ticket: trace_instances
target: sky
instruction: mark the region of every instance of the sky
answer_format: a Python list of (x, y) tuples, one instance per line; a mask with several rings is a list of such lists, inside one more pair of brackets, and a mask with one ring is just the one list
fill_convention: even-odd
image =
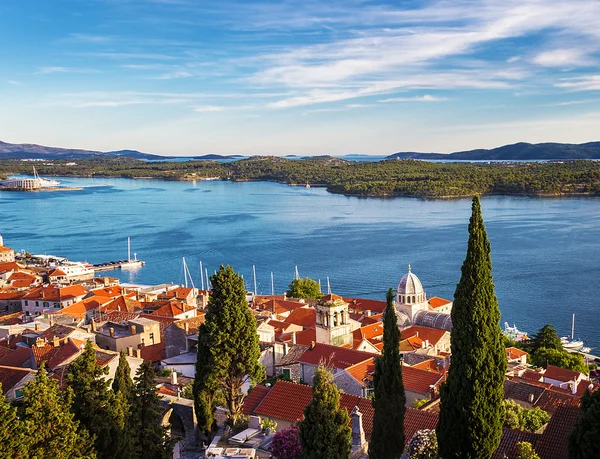
[(319, 155), (367, 154), (380, 155), (401, 151), (448, 152), (476, 148), (490, 148), (519, 141), (580, 143), (600, 140), (600, 0), (460, 0), (404, 1), (332, 0), (322, 1), (184, 0), (3, 0), (0, 4), (0, 140), (12, 143), (28, 143), (106, 151), (126, 148), (164, 155), (228, 154)]

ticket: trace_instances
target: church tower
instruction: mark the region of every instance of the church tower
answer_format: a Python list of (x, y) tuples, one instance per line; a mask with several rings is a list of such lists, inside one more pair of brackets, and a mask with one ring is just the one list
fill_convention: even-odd
[(339, 346), (346, 344), (352, 344), (352, 335), (349, 321), (348, 304), (340, 297), (336, 295), (330, 294), (321, 298), (316, 306), (316, 339), (317, 343), (330, 344), (330, 345)]
[(412, 273), (410, 265), (408, 265), (408, 272), (398, 283), (396, 299), (396, 310), (408, 316), (410, 323), (414, 323), (415, 315), (420, 311), (426, 311), (430, 308), (427, 299), (426, 294), (418, 277)]

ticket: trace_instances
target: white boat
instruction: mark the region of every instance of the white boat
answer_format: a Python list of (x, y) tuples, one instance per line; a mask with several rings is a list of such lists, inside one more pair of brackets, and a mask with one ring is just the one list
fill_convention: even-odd
[(587, 354), (591, 352), (591, 348), (589, 347), (584, 347), (580, 349), (579, 348), (579, 352)]
[(134, 257), (132, 260), (131, 255), (131, 250), (130, 237), (128, 237), (128, 256), (127, 261), (120, 263), (120, 268), (123, 269), (136, 269), (141, 267), (144, 263), (145, 262), (137, 260), (137, 255), (138, 254), (134, 253)]
[(572, 319), (572, 333), (570, 339), (567, 337), (561, 337), (561, 342), (564, 348), (568, 350), (579, 350), (584, 347), (584, 341), (574, 339), (574, 328), (575, 314), (573, 314)]
[(509, 326), (508, 322), (505, 322), (505, 327), (503, 331), (504, 335), (508, 337), (510, 339), (516, 341), (523, 341), (528, 339), (528, 337), (527, 333), (519, 330), (518, 329), (514, 323), (512, 327)]

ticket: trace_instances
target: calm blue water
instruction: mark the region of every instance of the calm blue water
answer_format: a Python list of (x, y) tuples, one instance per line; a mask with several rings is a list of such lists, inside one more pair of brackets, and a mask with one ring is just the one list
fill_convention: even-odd
[[(8, 246), (38, 253), (50, 253), (93, 263), (126, 258), (127, 236), (132, 238), (132, 249), (148, 264), (138, 272), (110, 272), (126, 282), (155, 283), (183, 281), (181, 257), (185, 257), (199, 284), (199, 260), (212, 272), (222, 263), (229, 264), (242, 273), (251, 285), (252, 265), (256, 265), (260, 292), (270, 293), (270, 272), (274, 271), (276, 292), (281, 293), (292, 279), (297, 264), (301, 275), (321, 279), (324, 286), (329, 275), (333, 293), (379, 299), (405, 274), (409, 262), (430, 296), (452, 298), (466, 249), (470, 200), (427, 201), (408, 198), (383, 199), (347, 197), (327, 193), (324, 189), (292, 187), (271, 183), (234, 183), (215, 181), (199, 183), (120, 179), (64, 179), (62, 184), (87, 187), (79, 192), (0, 193), (0, 232)], [(599, 281), (600, 275), (600, 198), (541, 199), (518, 197), (486, 197), (482, 201), (492, 252), (496, 290), (504, 321), (515, 322), (520, 329), (533, 332), (546, 323), (554, 323), (562, 336), (570, 333), (571, 314), (576, 313), (576, 335), (599, 349), (600, 307)]]

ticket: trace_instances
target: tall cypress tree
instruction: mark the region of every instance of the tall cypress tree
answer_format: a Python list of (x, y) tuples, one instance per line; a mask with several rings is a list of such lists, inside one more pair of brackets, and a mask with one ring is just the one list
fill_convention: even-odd
[(569, 438), (569, 457), (572, 459), (590, 459), (598, 457), (598, 439), (600, 435), (600, 391), (597, 390), (591, 394), (587, 391), (581, 399), (581, 411), (575, 425), (574, 429)]
[(29, 442), (28, 449), (28, 457), (33, 457), (37, 459), (96, 459), (96, 454), (93, 447), (94, 443), (89, 433), (74, 417), (71, 408), (73, 393), (70, 387), (61, 392), (57, 380), (49, 378), (43, 365), (37, 373), (35, 380), (27, 384), (23, 390), (24, 398), (23, 403), (19, 410), (20, 418), (24, 421)]
[(29, 457), (27, 450), (28, 436), (26, 435), (24, 423), (17, 417), (16, 409), (9, 404), (2, 390), (2, 386), (0, 383), (0, 458), (6, 458), (19, 459)]
[(83, 353), (69, 365), (69, 371), (66, 379), (74, 394), (72, 409), (76, 418), (96, 439), (95, 444), (99, 458), (109, 459), (118, 457), (115, 450), (116, 442), (121, 433), (119, 428), (119, 407), (114, 393), (109, 388), (110, 381), (106, 376), (108, 372), (108, 367), (102, 367), (97, 363), (96, 352), (92, 342), (88, 339)]
[(130, 373), (131, 373), (131, 370), (127, 360), (125, 349), (122, 349), (120, 353), (118, 366), (117, 367), (112, 385), (112, 388), (115, 394), (121, 393), (127, 398), (129, 397), (133, 384)]
[(468, 250), (462, 268), (462, 275), (455, 292), (452, 312), (451, 363), (448, 378), (441, 391), (441, 408), (437, 431), (440, 454), (444, 459), (459, 458), (489, 459), (500, 443), (504, 410), (504, 395), (503, 388), (507, 363), (500, 325), (500, 314), (492, 280), (490, 248), (482, 216), (479, 197), (473, 198), (469, 230)]
[(162, 425), (162, 410), (154, 381), (155, 373), (150, 362), (144, 362), (137, 371), (133, 392), (130, 419), (130, 433), (133, 437), (135, 457), (147, 459), (171, 459), (173, 454), (173, 444), (168, 434), (168, 430)]
[(199, 429), (209, 442), (215, 421), (215, 414), (216, 408), (215, 401), (217, 393), (221, 388), (218, 384), (214, 367), (211, 337), (206, 328), (206, 324), (202, 324), (199, 329), (199, 333), (197, 349), (197, 357), (195, 369), (195, 377), (193, 385), (193, 392), (195, 407), (195, 412)]
[(350, 418), (347, 409), (340, 407), (340, 395), (332, 375), (325, 367), (319, 366), (315, 372), (312, 390), (312, 400), (304, 410), (304, 418), (299, 424), (300, 429), (299, 434), (302, 447), (302, 459), (336, 459), (349, 457), (351, 446), (351, 437)]
[[(212, 291), (207, 307), (206, 320), (199, 332), (198, 360), (196, 378), (196, 393), (207, 399), (211, 396), (210, 389), (216, 385), (225, 397), (230, 424), (235, 425), (242, 414), (243, 402), (245, 397), (241, 389), (248, 380), (260, 381), (265, 378), (265, 368), (259, 363), (260, 349), (256, 321), (248, 306), (243, 278), (230, 267), (221, 266), (218, 272), (211, 277)], [(212, 401), (196, 398), (202, 411), (198, 410), (199, 415), (210, 413)], [(204, 429), (208, 429), (208, 422), (203, 421)]]
[(404, 429), (404, 419), (406, 399), (402, 376), (402, 365), (399, 352), (400, 332), (397, 323), (397, 319), (393, 302), (394, 298), (393, 290), (389, 289), (387, 293), (387, 303), (383, 319), (384, 332), (383, 339), (383, 349), (382, 356), (375, 359), (374, 386), (374, 398), (372, 402), (374, 410), (373, 429), (369, 449), (369, 459), (394, 459), (399, 458), (403, 455), (405, 438)]

